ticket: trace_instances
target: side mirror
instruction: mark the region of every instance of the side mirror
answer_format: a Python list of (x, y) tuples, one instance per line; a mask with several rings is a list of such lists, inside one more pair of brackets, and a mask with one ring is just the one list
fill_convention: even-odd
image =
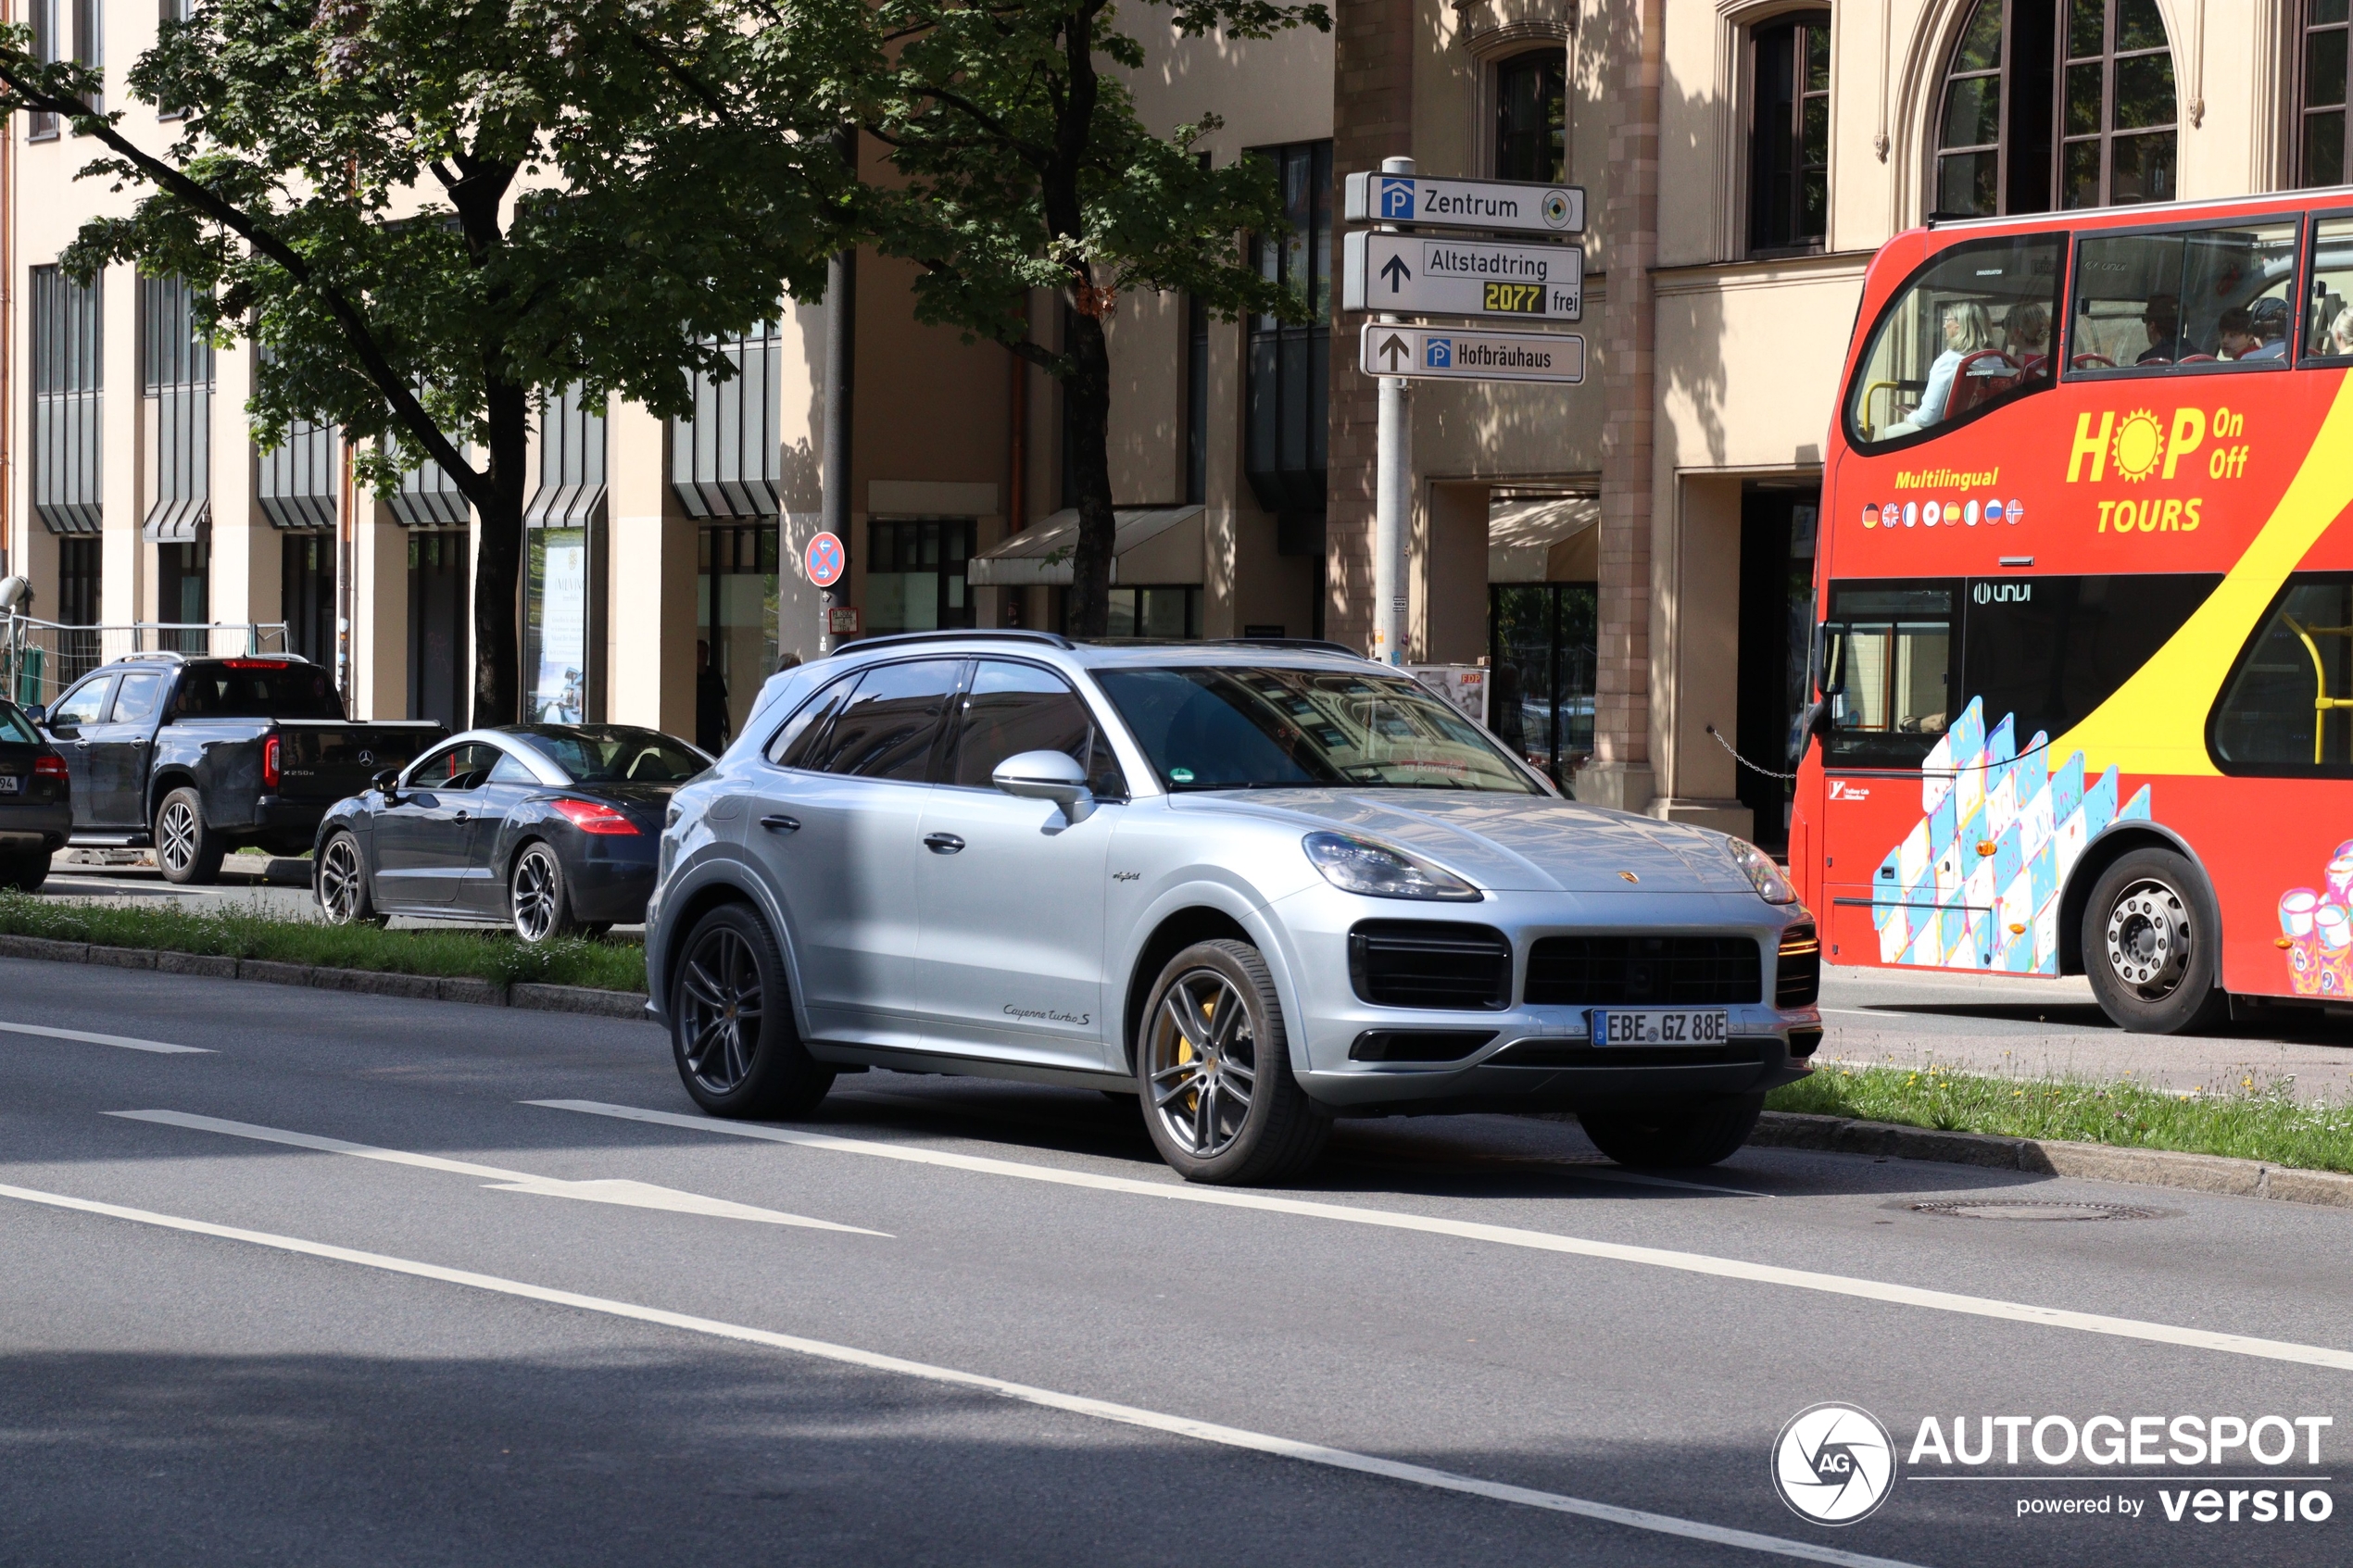
[(995, 787), (1019, 798), (1051, 800), (1060, 807), (1067, 820), (1075, 824), (1090, 814), (1096, 802), (1087, 785), (1084, 767), (1063, 752), (1043, 749), (1018, 754), (1000, 763), (991, 776)]
[(388, 803), (397, 799), (396, 786), (398, 779), (398, 771), (395, 769), (385, 769), (375, 773), (371, 780), (371, 786), (384, 795)]
[(46, 723), (46, 705), (34, 704), (23, 709), (26, 716), (30, 721), (37, 724)]

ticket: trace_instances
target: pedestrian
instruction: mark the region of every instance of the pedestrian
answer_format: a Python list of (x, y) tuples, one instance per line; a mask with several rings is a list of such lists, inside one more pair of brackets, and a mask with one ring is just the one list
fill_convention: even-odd
[(709, 642), (698, 639), (697, 646), (696, 710), (697, 746), (714, 756), (724, 751), (728, 744), (730, 721), (729, 696), (723, 674), (712, 667)]

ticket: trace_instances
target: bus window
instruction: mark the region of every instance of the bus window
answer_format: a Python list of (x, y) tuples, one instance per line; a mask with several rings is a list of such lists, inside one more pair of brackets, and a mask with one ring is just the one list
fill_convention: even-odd
[(2297, 223), (2292, 219), (2265, 224), (2168, 233), (2084, 236), (2079, 240), (2069, 363), (2074, 371), (2096, 375), (2178, 368), (2284, 362), (2295, 324), (2294, 282)]
[(1938, 254), (1909, 280), (1875, 322), (1868, 349), (1849, 392), (1846, 410), (1849, 438), (1860, 449), (1957, 424), (2050, 383), (2053, 325), (2059, 307), (2058, 284), (2065, 235), (2053, 233), (1959, 244)]
[(2179, 631), (2221, 580), (2216, 573), (2151, 573), (2124, 575), (1982, 579), (1968, 583), (1963, 599), (1962, 696), (1982, 698), (1988, 728), (2012, 716), (2016, 745), (2021, 751), (2037, 731), (2054, 740), (2092, 713)]
[(2227, 682), (2208, 726), (2212, 760), (2226, 773), (2275, 776), (2353, 774), (2353, 578), (2343, 574), (2299, 574), (2291, 577)]
[(2308, 358), (2353, 358), (2353, 217), (2322, 219), (2314, 224), (2313, 254), (2304, 353)]
[(1946, 727), (1952, 705), (1956, 584), (1946, 582), (1924, 583), (1833, 583), (1824, 631), (1826, 638), (1822, 686), (1831, 721), (1824, 757), (1829, 767), (1917, 767)]

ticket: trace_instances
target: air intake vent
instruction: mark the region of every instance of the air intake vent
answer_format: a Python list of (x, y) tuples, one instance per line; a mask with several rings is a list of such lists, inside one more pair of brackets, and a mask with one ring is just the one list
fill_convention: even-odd
[(1780, 937), (1776, 970), (1776, 1003), (1780, 1008), (1800, 1008), (1813, 1005), (1818, 998), (1820, 976), (1820, 944), (1816, 925), (1809, 922), (1793, 924), (1784, 929)]
[(1509, 1006), (1513, 955), (1509, 942), (1496, 929), (1478, 924), (1430, 922), (1367, 921), (1353, 927), (1349, 941), (1351, 978), (1356, 996), (1368, 1003), (1389, 1007), (1436, 1010), (1500, 1010)]
[(1662, 935), (1552, 936), (1534, 943), (1530, 955), (1525, 1001), (1534, 1005), (1607, 1006), (1698, 1006), (1754, 1003), (1762, 1000), (1762, 970), (1759, 945), (1748, 936)]

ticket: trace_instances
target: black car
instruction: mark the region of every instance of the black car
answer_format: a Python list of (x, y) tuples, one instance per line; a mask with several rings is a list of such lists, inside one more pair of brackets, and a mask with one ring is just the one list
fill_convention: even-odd
[(640, 922), (654, 882), (664, 813), (674, 788), (710, 767), (712, 759), (681, 739), (649, 729), (604, 725), (518, 725), (467, 732), (427, 752), (404, 771), (381, 773), (368, 792), (335, 804), (321, 825), (316, 842), (314, 893), (330, 922), (379, 922), (393, 915), (472, 921), (508, 920), (526, 943), (567, 934), (599, 934), (612, 924)]
[(65, 845), (72, 827), (72, 806), (68, 765), (58, 751), (47, 744), (20, 709), (0, 698), (0, 886), (28, 892), (38, 890), (46, 876), (52, 854)]

